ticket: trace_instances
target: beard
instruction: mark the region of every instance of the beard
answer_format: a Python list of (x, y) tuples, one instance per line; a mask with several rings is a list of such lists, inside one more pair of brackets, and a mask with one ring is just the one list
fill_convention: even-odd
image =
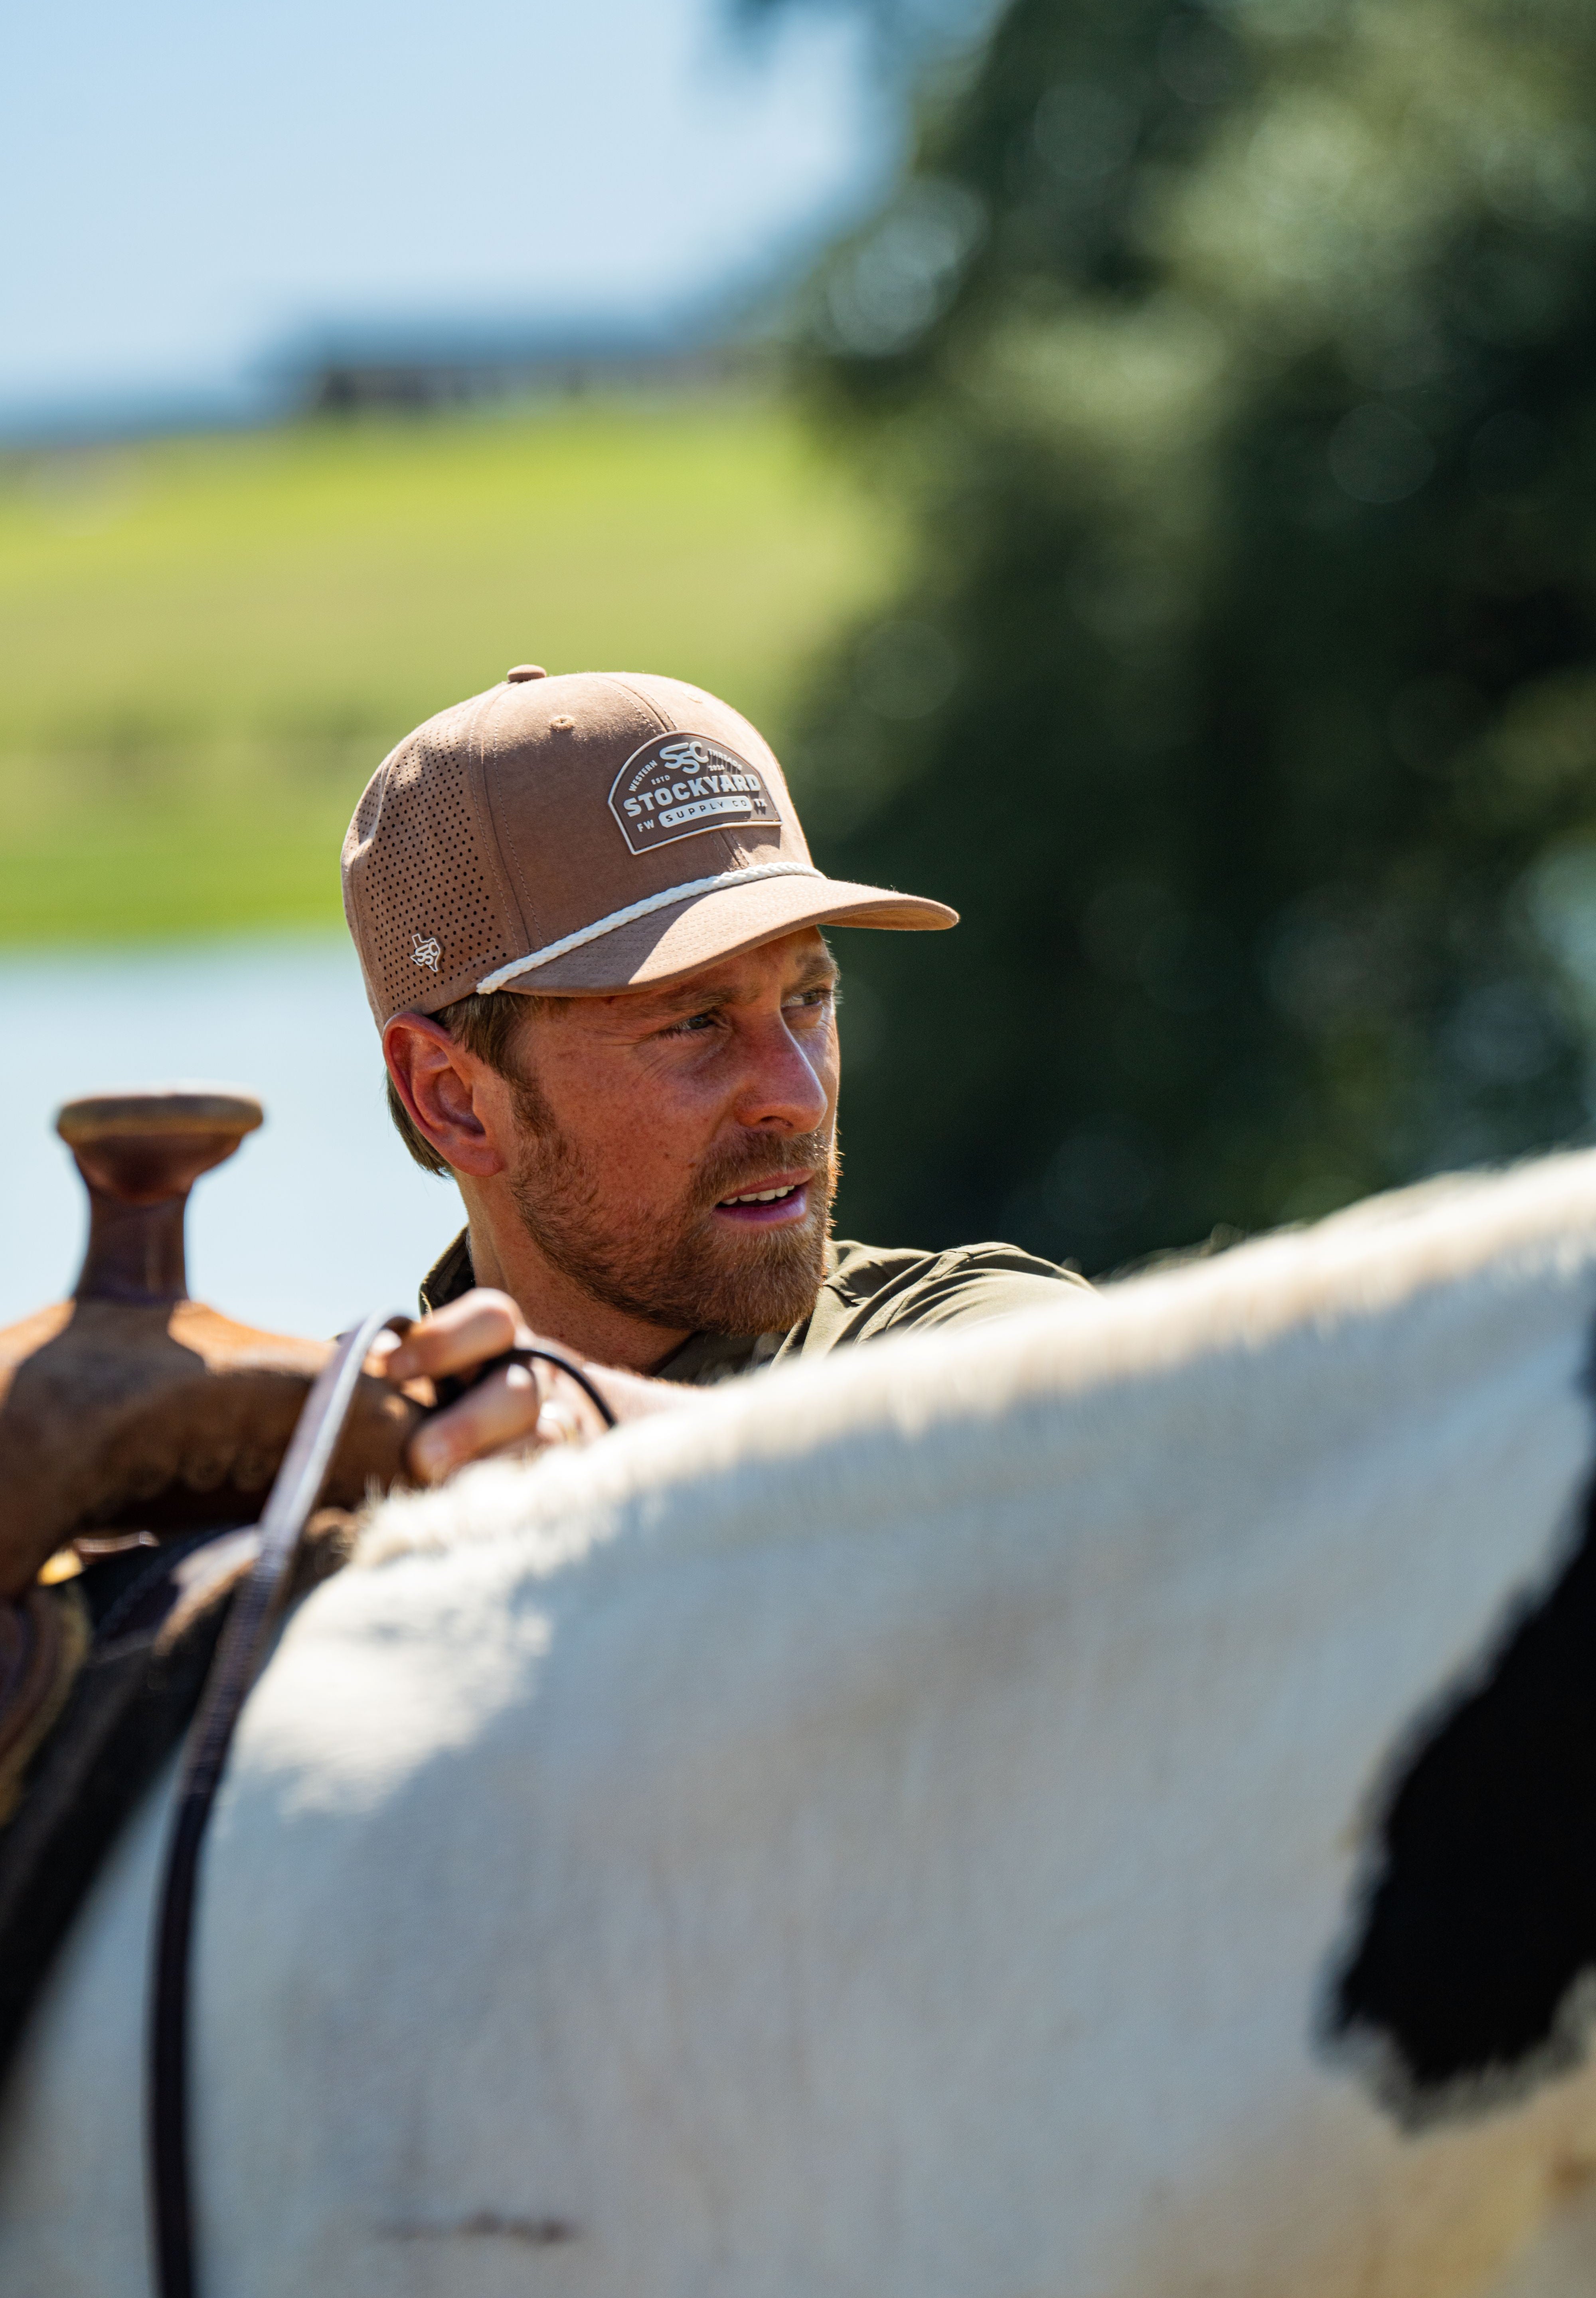
[[(810, 1315), (822, 1282), (841, 1158), (831, 1129), (776, 1140), (755, 1131), (707, 1157), (674, 1218), (629, 1222), (607, 1201), (534, 1086), (517, 1086), (515, 1113), (524, 1153), (509, 1178), (512, 1197), (525, 1230), (551, 1264), (595, 1299), (623, 1313), (669, 1330), (748, 1336), (787, 1328)], [(813, 1168), (806, 1219), (785, 1228), (736, 1234), (714, 1220), (717, 1203), (795, 1166)]]

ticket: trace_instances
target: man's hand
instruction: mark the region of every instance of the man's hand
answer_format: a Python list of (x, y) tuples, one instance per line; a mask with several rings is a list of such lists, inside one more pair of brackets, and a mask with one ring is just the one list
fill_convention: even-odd
[[(407, 1465), (419, 1484), (434, 1485), (473, 1460), (502, 1454), (527, 1456), (557, 1445), (588, 1442), (605, 1430), (600, 1416), (578, 1385), (554, 1367), (542, 1363), (504, 1367), (424, 1423), (407, 1447)], [(373, 1346), (385, 1376), (397, 1385), (422, 1377), (435, 1382), (449, 1376), (469, 1378), (480, 1367), (513, 1348), (560, 1343), (541, 1341), (524, 1325), (516, 1304), (507, 1294), (478, 1287), (417, 1322), (403, 1337), (385, 1333)], [(581, 1368), (594, 1382), (619, 1421), (692, 1402), (698, 1392), (581, 1361)]]

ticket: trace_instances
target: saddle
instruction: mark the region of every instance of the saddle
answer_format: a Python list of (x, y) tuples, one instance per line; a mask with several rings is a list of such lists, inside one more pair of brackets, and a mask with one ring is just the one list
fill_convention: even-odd
[[(0, 2072), (58, 1946), (123, 1822), (189, 1724), (232, 1602), (260, 1550), (256, 1525), (313, 1383), (333, 1356), (333, 1344), (252, 1329), (187, 1298), (183, 1220), (189, 1190), (263, 1120), (259, 1102), (236, 1092), (189, 1088), (104, 1095), (68, 1104), (56, 1120), (89, 1194), (89, 1236), (72, 1297), (0, 1332)], [(354, 1508), (402, 1479), (403, 1448), (427, 1401), (362, 1371), (294, 1567), (294, 1594), (337, 1568), (349, 1553)]]

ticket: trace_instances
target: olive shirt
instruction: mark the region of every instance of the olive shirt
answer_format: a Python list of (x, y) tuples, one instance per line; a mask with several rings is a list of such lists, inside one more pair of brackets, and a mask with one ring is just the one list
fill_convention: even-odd
[[(810, 1316), (786, 1331), (735, 1336), (694, 1334), (652, 1369), (657, 1378), (703, 1386), (780, 1361), (817, 1357), (837, 1348), (914, 1327), (971, 1322), (1092, 1294), (1080, 1276), (1006, 1244), (985, 1243), (938, 1252), (842, 1243), (827, 1245), (827, 1271)], [(424, 1314), (465, 1294), (474, 1284), (467, 1230), (460, 1232), (424, 1279), (419, 1293)]]

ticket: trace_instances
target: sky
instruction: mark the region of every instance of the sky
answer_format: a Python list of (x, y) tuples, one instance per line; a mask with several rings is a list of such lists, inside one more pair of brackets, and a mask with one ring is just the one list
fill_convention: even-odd
[(879, 195), (893, 164), (896, 128), (871, 73), (856, 11), (798, 5), (762, 37), (740, 38), (721, 0), (274, 0), (270, 7), (220, 0), (56, 0), (12, 12), (0, 39), (0, 424), (56, 409), (236, 394), (295, 334), (339, 324), (649, 314), (718, 290), (813, 245)]

